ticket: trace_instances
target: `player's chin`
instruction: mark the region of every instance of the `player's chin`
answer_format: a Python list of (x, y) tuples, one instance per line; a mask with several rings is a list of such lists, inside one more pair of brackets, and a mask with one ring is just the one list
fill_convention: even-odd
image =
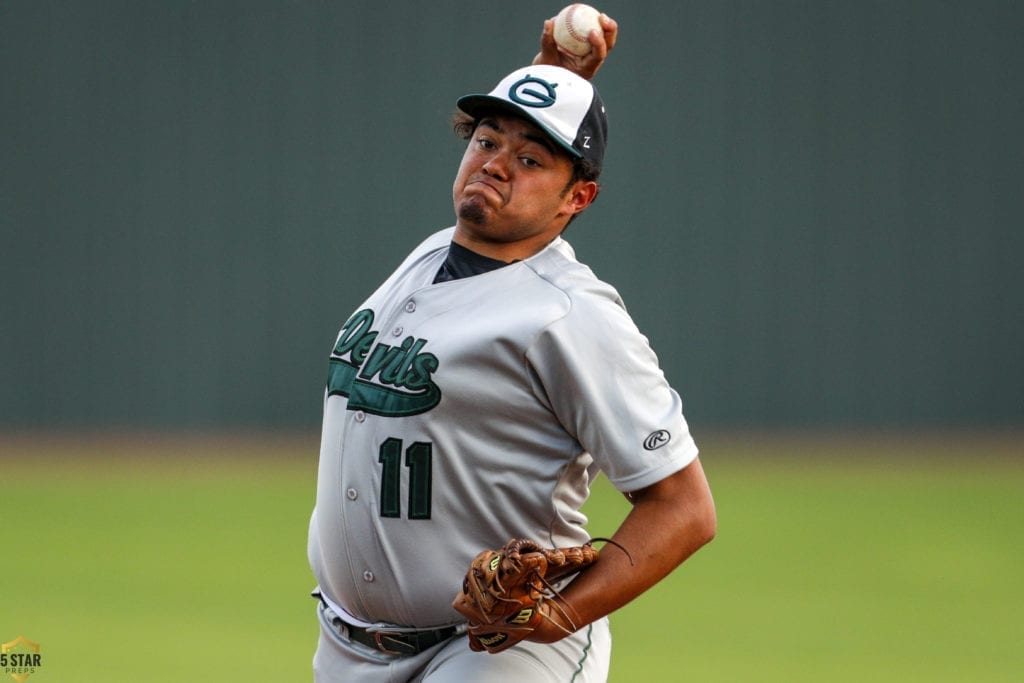
[(476, 195), (472, 195), (462, 199), (457, 206), (456, 214), (460, 221), (480, 225), (486, 223), (488, 214), (488, 209), (487, 204), (483, 197)]

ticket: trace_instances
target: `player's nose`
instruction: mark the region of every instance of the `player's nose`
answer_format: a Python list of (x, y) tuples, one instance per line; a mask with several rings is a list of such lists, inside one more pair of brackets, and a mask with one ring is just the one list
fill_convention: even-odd
[(508, 179), (508, 164), (507, 160), (503, 159), (501, 155), (495, 154), (488, 159), (484, 164), (482, 168), (483, 172), (492, 177), (503, 180)]

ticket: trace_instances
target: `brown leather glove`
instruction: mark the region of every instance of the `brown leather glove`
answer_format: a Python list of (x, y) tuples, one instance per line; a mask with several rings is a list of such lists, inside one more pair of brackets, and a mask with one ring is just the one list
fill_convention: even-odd
[(526, 539), (512, 539), (501, 550), (484, 550), (472, 561), (463, 583), (463, 587), (452, 606), (467, 618), (470, 646), (475, 651), (500, 652), (529, 637), (543, 620), (550, 621), (568, 635), (580, 626), (570, 606), (560, 598), (554, 586), (556, 582), (591, 566), (598, 559), (598, 551), (590, 545), (551, 549), (542, 547), (534, 541)]

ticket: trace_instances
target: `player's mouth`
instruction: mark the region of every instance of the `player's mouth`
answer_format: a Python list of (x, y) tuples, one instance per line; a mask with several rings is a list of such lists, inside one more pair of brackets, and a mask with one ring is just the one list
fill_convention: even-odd
[(503, 205), (506, 201), (504, 193), (491, 181), (485, 178), (476, 178), (467, 183), (466, 190), (480, 190), (481, 188), (485, 188), (497, 196)]

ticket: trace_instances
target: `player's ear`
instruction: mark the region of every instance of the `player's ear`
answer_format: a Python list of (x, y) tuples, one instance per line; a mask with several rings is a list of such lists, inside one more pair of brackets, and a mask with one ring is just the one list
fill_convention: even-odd
[(568, 211), (572, 216), (582, 211), (593, 202), (597, 195), (599, 190), (598, 184), (594, 181), (578, 180), (570, 189), (566, 194), (566, 203)]

